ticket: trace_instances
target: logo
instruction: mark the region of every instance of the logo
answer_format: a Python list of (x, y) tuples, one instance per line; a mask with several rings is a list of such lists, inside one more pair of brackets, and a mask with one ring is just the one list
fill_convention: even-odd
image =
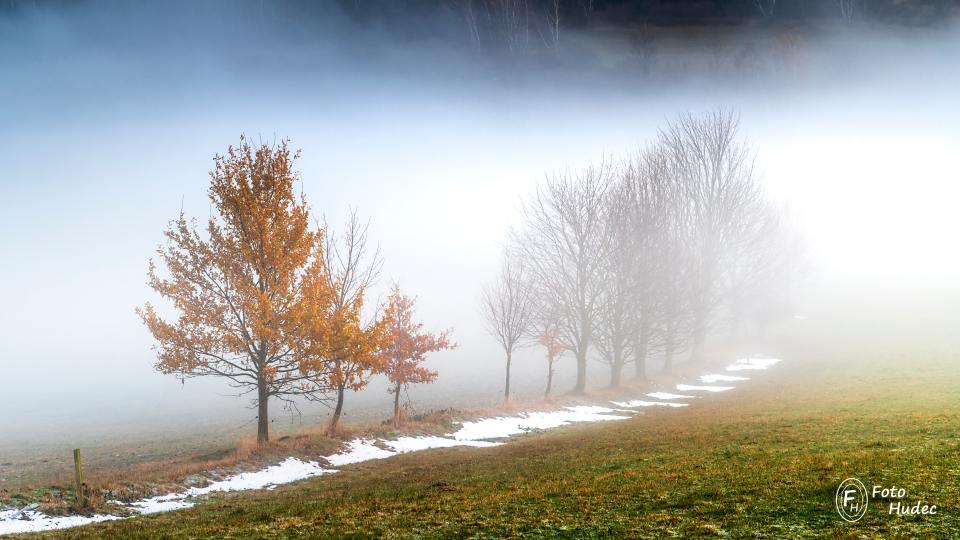
[(863, 518), (867, 510), (869, 500), (869, 496), (864, 484), (855, 478), (847, 478), (841, 482), (837, 490), (835, 500), (837, 511), (844, 520), (850, 522), (856, 522)]

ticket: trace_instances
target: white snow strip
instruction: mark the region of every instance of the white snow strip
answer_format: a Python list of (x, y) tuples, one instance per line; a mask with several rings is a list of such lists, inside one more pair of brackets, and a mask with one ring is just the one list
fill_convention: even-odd
[(194, 503), (184, 500), (183, 494), (172, 494), (170, 495), (158, 496), (134, 502), (130, 506), (142, 514), (147, 514), (158, 513), (193, 507)]
[(655, 392), (646, 394), (646, 396), (651, 397), (662, 400), (685, 399), (693, 398), (696, 396), (688, 395), (675, 394), (664, 392)]
[(743, 359), (738, 359), (733, 365), (727, 366), (726, 370), (729, 371), (754, 370), (764, 370), (781, 361), (780, 359), (770, 358), (745, 358)]
[(758, 366), (742, 364), (737, 364), (735, 365), (731, 365), (726, 367), (726, 371), (733, 371), (756, 370), (764, 370), (768, 368), (764, 366)]
[(577, 422), (589, 422), (628, 419), (629, 416), (608, 414), (616, 411), (610, 408), (593, 406), (574, 406), (551, 412), (545, 412), (539, 411), (521, 414), (517, 416), (489, 418), (461, 423), (461, 428), (449, 436), (462, 441), (473, 441), (504, 438), (533, 430), (541, 430), (554, 428)]
[(214, 492), (224, 492), (259, 489), (265, 488), (270, 490), (281, 484), (285, 484), (312, 477), (334, 472), (332, 469), (324, 469), (317, 462), (311, 461), (307, 462), (291, 457), (280, 463), (255, 472), (245, 472), (211, 484), (202, 488), (190, 488), (183, 494), (188, 497), (204, 495)]
[(156, 513), (192, 507), (194, 503), (185, 499), (211, 493), (260, 489), (272, 490), (277, 486), (320, 475), (336, 472), (336, 470), (323, 468), (316, 462), (311, 461), (307, 462), (291, 457), (282, 462), (259, 471), (241, 473), (221, 481), (214, 482), (204, 487), (194, 487), (183, 492), (149, 498), (134, 502), (128, 505), (142, 514)]
[(697, 391), (720, 392), (729, 390), (734, 389), (734, 387), (728, 386), (709, 386), (711, 385), (702, 386), (682, 384), (676, 385), (676, 389), (682, 391)]
[(563, 407), (575, 413), (582, 414), (607, 414), (619, 411), (616, 409), (600, 406), (595, 406), (579, 405), (577, 406)]
[(747, 377), (737, 376), (718, 374), (707, 374), (699, 377), (700, 382), (709, 384), (717, 382), (727, 382), (744, 381), (750, 379)]
[(422, 436), (418, 437), (401, 437), (395, 440), (385, 441), (385, 444), (398, 453), (405, 453), (437, 448), (445, 448), (457, 446), (484, 447), (498, 446), (503, 443), (496, 442), (482, 441), (458, 440), (446, 437), (430, 436)]
[(365, 439), (354, 439), (348, 443), (349, 451), (344, 452), (332, 455), (325, 458), (331, 465), (336, 466), (358, 463), (370, 460), (387, 458), (396, 455), (397, 452), (381, 448), (375, 445), (373, 440)]
[(621, 407), (644, 407), (653, 406), (682, 407), (688, 406), (687, 404), (674, 402), (660, 401), (633, 400), (628, 402), (611, 402), (614, 404)]
[(91, 523), (120, 519), (118, 516), (104, 515), (82, 516), (50, 516), (34, 511), (22, 511), (13, 509), (11, 510), (0, 510), (0, 535), (45, 531), (74, 527)]

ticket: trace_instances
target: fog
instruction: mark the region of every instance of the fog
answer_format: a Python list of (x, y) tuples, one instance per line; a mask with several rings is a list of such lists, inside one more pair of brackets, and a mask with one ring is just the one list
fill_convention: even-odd
[[(149, 7), (118, 2), (88, 2), (76, 6), (24, 7), (0, 12), (0, 291), (0, 445), (126, 433), (242, 425), (256, 414), (222, 384), (211, 380), (180, 380), (154, 372), (153, 340), (133, 309), (157, 297), (146, 284), (146, 269), (167, 224), (181, 210), (202, 220), (211, 215), (206, 189), (213, 156), (246, 134), (255, 141), (287, 138), (299, 149), (303, 191), (316, 215), (324, 214), (336, 229), (356, 207), (386, 261), (377, 295), (394, 281), (418, 298), (419, 314), (429, 329), (451, 328), (459, 348), (431, 358), (440, 380), (409, 392), (417, 409), (497, 401), (502, 391), (503, 354), (482, 328), (478, 305), (481, 284), (494, 276), (505, 234), (518, 221), (519, 204), (550, 171), (626, 154), (643, 145), (680, 112), (736, 109), (770, 195), (786, 205), (805, 237), (812, 271), (796, 306), (799, 314), (827, 316), (854, 330), (862, 313), (955, 313), (942, 306), (956, 295), (960, 270), (957, 151), (960, 146), (959, 39), (955, 24), (910, 28), (869, 25), (829, 28), (804, 39), (787, 62), (765, 28), (734, 27), (724, 32), (725, 47), (711, 50), (705, 38), (662, 37), (653, 56), (658, 66), (683, 65), (686, 71), (660, 77), (656, 68), (637, 75), (610, 58), (627, 54), (616, 41), (591, 46), (592, 35), (571, 30), (568, 62), (485, 58), (456, 43), (453, 14), (363, 24), (331, 7), (297, 14), (283, 4), (210, 2)], [(526, 350), (513, 366), (520, 395), (537, 396), (546, 370), (540, 351)], [(347, 414), (383, 418), (391, 398), (380, 383), (347, 398)], [(559, 387), (568, 386), (574, 363), (569, 357), (560, 362)], [(745, 49), (753, 56), (747, 68), (730, 61)], [(304, 409), (310, 422), (327, 412), (313, 405)]]

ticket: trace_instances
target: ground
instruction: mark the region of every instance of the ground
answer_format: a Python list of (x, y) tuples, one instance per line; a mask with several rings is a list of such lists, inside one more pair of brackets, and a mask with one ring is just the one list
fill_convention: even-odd
[[(792, 358), (735, 391), (706, 397), (687, 409), (654, 410), (630, 420), (576, 426), (525, 436), (496, 448), (435, 450), (343, 467), (342, 472), (265, 492), (224, 495), (194, 509), (52, 532), (48, 536), (72, 538), (119, 537), (138, 538), (351, 537), (442, 538), (522, 536), (568, 538), (733, 537), (737, 538), (870, 537), (960, 537), (960, 418), (956, 406), (960, 383), (957, 352), (943, 351), (914, 359), (881, 352), (867, 358), (830, 352)], [(936, 504), (940, 510), (934, 516), (904, 517), (887, 515), (887, 501), (873, 500), (864, 520), (853, 524), (842, 521), (834, 508), (834, 494), (841, 480), (853, 475), (868, 485), (898, 486), (907, 490), (903, 501)]]

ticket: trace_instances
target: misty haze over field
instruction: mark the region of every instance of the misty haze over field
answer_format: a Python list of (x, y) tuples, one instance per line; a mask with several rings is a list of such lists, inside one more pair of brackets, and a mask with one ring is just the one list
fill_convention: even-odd
[[(255, 141), (288, 138), (303, 154), (297, 165), (310, 206), (337, 228), (356, 207), (386, 259), (378, 296), (394, 281), (418, 298), (419, 315), (432, 331), (452, 327), (458, 349), (437, 354), (428, 363), (441, 373), (437, 383), (410, 391), (416, 409), (448, 406), (457, 398), (492, 404), (501, 397), (502, 353), (482, 328), (478, 307), (481, 284), (495, 275), (505, 233), (518, 223), (518, 205), (549, 172), (625, 155), (646, 144), (680, 112), (735, 109), (770, 196), (786, 206), (806, 238), (810, 276), (795, 306), (804, 323), (829, 333), (892, 321), (919, 327), (931, 313), (948, 315), (932, 333), (952, 325), (960, 275), (957, 151), (959, 147), (960, 27), (947, 20), (935, 25), (833, 24), (795, 30), (752, 24), (716, 28), (656, 27), (642, 53), (615, 27), (569, 29), (561, 40), (562, 61), (545, 55), (518, 58), (479, 54), (459, 41), (460, 26), (453, 11), (366, 22), (332, 7), (297, 13), (291, 4), (212, 2), (136, 6), (122, 2), (89, 2), (79, 7), (26, 5), (0, 10), (0, 280), (6, 308), (0, 311), (0, 447), (45, 439), (240, 425), (256, 415), (217, 380), (180, 380), (154, 372), (153, 340), (133, 310), (156, 296), (146, 285), (147, 262), (161, 241), (163, 228), (182, 211), (203, 221), (211, 214), (206, 189), (213, 156), (246, 134)], [(514, 363), (518, 394), (536, 397), (542, 392), (543, 368), (540, 351), (525, 351)], [(349, 413), (380, 420), (391, 401), (382, 383), (347, 398)], [(559, 363), (561, 391), (571, 384), (574, 363), (569, 355)], [(314, 405), (303, 412), (324, 417), (326, 409)], [(598, 374), (589, 382), (598, 387), (607, 381)]]

